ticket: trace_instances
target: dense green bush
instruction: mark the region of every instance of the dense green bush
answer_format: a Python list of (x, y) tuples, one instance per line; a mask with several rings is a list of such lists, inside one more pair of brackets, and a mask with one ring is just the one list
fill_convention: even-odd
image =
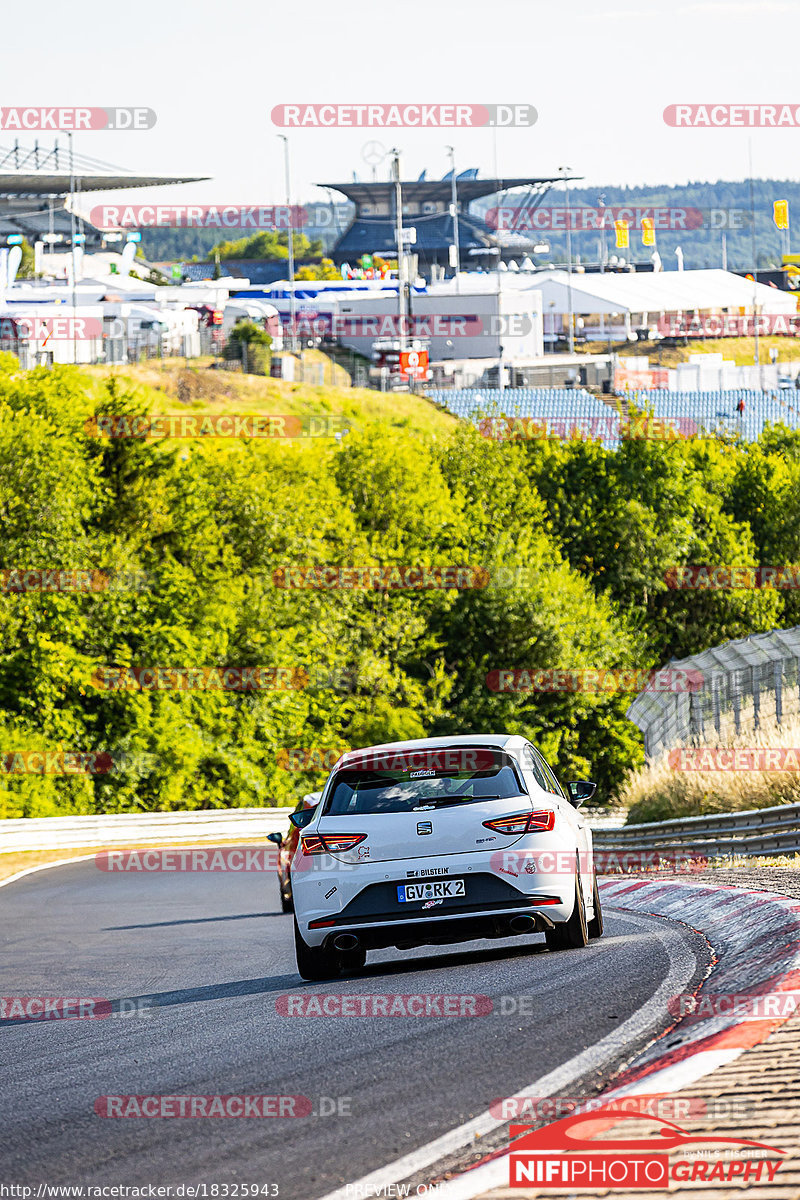
[[(159, 443), (98, 438), (84, 422), (90, 410), (81, 374), (68, 367), (22, 373), (9, 355), (0, 360), (0, 568), (85, 568), (112, 574), (111, 587), (87, 593), (13, 591), (4, 572), (0, 602), (0, 816), (256, 805), (291, 802), (324, 779), (324, 771), (285, 769), (285, 748), (325, 749), (454, 732), (523, 732), (535, 738), (565, 778), (595, 778), (603, 801), (611, 799), (642, 756), (637, 731), (624, 717), (630, 695), (495, 693), (486, 686), (487, 672), (504, 668), (649, 667), (729, 638), (794, 620), (795, 601), (775, 592), (670, 593), (663, 575), (676, 562), (774, 562), (796, 553), (800, 512), (800, 456), (797, 439), (775, 431), (754, 448), (712, 442), (627, 444), (616, 454), (583, 443), (499, 445), (463, 428), (445, 440), (416, 437), (375, 424), (353, 431), (341, 442), (306, 443), (299, 449), (268, 442)], [(387, 564), (422, 566), (473, 565), (489, 570), (489, 585), (469, 590), (315, 590), (274, 585), (280, 567)], [(298, 687), (250, 692), (97, 687), (99, 669), (268, 667), (305, 671)], [(117, 763), (109, 774), (61, 776), (8, 773), (12, 751), (110, 751)], [(97, 411), (134, 414), (138, 406), (112, 383)]]

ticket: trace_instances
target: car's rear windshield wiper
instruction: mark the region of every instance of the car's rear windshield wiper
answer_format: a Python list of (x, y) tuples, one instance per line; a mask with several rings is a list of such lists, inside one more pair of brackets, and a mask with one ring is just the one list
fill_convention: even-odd
[(422, 811), (425, 809), (477, 801), (500, 799), (501, 797), (497, 795), (483, 796), (476, 796), (462, 795), (460, 796), (447, 796), (424, 798), (421, 800), (419, 805), (412, 809), (412, 811)]

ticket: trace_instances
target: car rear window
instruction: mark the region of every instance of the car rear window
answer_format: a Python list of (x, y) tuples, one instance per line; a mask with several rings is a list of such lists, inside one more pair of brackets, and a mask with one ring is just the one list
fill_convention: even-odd
[(419, 751), (416, 756), (385, 753), (366, 755), (359, 761), (349, 763), (335, 774), (322, 814), (335, 816), (422, 811), (494, 798), (508, 799), (527, 796), (513, 759), (502, 751), (459, 747), (451, 751)]

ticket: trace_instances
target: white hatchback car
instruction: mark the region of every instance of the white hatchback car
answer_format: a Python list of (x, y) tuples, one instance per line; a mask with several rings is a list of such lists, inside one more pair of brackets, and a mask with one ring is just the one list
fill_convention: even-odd
[(602, 916), (593, 865), (591, 833), (577, 810), (596, 791), (593, 783), (568, 783), (564, 792), (542, 755), (522, 736), (476, 735), (402, 742), (348, 752), (336, 763), (315, 809), (293, 813), (290, 819), (302, 832), (291, 866), (297, 964), (300, 976), (313, 981), (363, 966), (368, 950), (393, 946), (400, 949), (543, 932), (550, 950), (582, 946), (602, 933)]

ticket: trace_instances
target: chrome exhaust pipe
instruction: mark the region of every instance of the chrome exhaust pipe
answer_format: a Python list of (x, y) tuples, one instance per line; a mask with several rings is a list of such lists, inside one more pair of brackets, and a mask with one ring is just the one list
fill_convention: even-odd
[(536, 922), (533, 916), (524, 914), (520, 914), (511, 918), (509, 924), (511, 929), (514, 933), (521, 934), (530, 932), (535, 929)]
[(360, 945), (360, 940), (355, 934), (349, 933), (343, 933), (336, 936), (333, 940), (333, 945), (335, 949), (341, 952), (349, 952), (358, 949)]

